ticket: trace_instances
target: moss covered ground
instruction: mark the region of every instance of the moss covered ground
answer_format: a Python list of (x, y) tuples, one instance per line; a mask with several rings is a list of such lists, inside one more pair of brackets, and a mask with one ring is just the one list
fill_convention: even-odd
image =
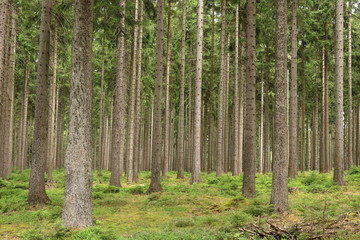
[[(47, 185), (47, 192), (52, 202), (48, 205), (34, 206), (28, 205), (26, 201), (28, 190), (29, 171), (13, 173), (6, 181), (0, 180), (0, 239), (22, 239), (41, 240), (45, 239), (102, 240), (147, 239), (151, 240), (162, 239), (168, 240), (179, 239), (257, 239), (263, 234), (268, 234), (267, 239), (287, 239), (291, 235), (295, 239), (308, 239), (313, 236), (322, 239), (360, 239), (359, 227), (360, 223), (360, 167), (355, 167), (346, 173), (346, 186), (338, 187), (332, 181), (332, 175), (313, 172), (299, 173), (297, 180), (289, 180), (289, 211), (283, 214), (276, 214), (270, 205), (271, 183), (271, 174), (256, 176), (257, 197), (250, 199), (241, 198), (242, 176), (234, 177), (229, 174), (217, 178), (214, 174), (202, 174), (202, 183), (189, 185), (190, 174), (186, 174), (185, 179), (176, 179), (176, 172), (170, 172), (168, 178), (162, 178), (163, 192), (147, 195), (145, 193), (150, 181), (150, 172), (142, 172), (139, 177), (139, 183), (131, 185), (123, 184), (122, 188), (109, 186), (110, 173), (104, 170), (100, 177), (94, 171), (93, 188), (93, 215), (96, 222), (96, 226), (83, 230), (71, 230), (64, 228), (61, 221), (64, 187), (64, 176), (62, 170), (55, 170), (53, 176), (55, 182)], [(271, 235), (277, 228), (271, 228), (270, 222), (281, 229), (286, 229), (290, 235)]]

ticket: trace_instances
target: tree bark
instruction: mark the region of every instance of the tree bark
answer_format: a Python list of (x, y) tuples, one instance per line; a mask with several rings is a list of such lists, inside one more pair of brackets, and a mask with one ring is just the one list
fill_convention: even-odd
[(219, 83), (218, 104), (218, 128), (217, 126), (218, 134), (217, 138), (218, 140), (217, 153), (216, 176), (221, 176), (224, 171), (223, 167), (224, 163), (224, 131), (225, 133), (224, 125), (224, 121), (226, 117), (225, 114), (225, 106), (224, 99), (225, 93), (226, 71), (226, 56), (225, 52), (226, 36), (226, 0), (222, 0), (222, 12), (221, 34), (220, 65), (220, 79)]
[(350, 169), (353, 164), (353, 128), (354, 130), (353, 123), (353, 112), (352, 101), (353, 103), (352, 96), (352, 7), (352, 1), (350, 0), (348, 8), (349, 8), (348, 13), (349, 13), (348, 34), (348, 73), (349, 95), (348, 112), (349, 110), (348, 119), (348, 150), (347, 169)]
[(146, 194), (162, 191), (160, 180), (160, 175), (161, 151), (161, 145), (162, 140), (161, 135), (162, 131), (161, 120), (161, 106), (162, 92), (163, 70), (163, 57), (164, 27), (164, 0), (158, 0), (157, 3), (156, 36), (156, 73), (154, 97), (154, 121), (153, 136), (154, 136), (152, 148), (153, 150), (152, 158), (151, 177), (151, 182)]
[(69, 145), (68, 143), (65, 159), (65, 193), (63, 213), (63, 219), (65, 227), (74, 228), (85, 228), (93, 225), (92, 214), (92, 175), (91, 166), (92, 162), (91, 141), (91, 122), (92, 100), (92, 46), (93, 16), (93, 0), (76, 0), (75, 9), (74, 38), (73, 43), (72, 70), (70, 104)]
[(45, 181), (44, 176), (47, 153), (48, 122), (47, 120), (48, 112), (48, 79), (50, 55), (50, 29), (52, 0), (43, 0), (42, 4), (42, 8), (40, 32), (39, 61), (38, 62), (38, 72), (36, 88), (35, 119), (32, 153), (32, 157), (29, 187), (28, 201), (30, 204), (43, 203), (49, 202), (50, 200), (46, 194), (45, 189)]
[(193, 162), (192, 173), (190, 181), (190, 185), (197, 182), (201, 182), (201, 178), (200, 174), (201, 170), (201, 131), (202, 95), (202, 62), (203, 40), (203, 10), (204, 6), (203, 0), (198, 0), (197, 23), (197, 43), (196, 66), (196, 73), (195, 96), (195, 101), (194, 124), (194, 135)]
[(246, 89), (246, 113), (244, 139), (244, 149), (243, 170), (244, 174), (243, 181), (242, 193), (244, 197), (255, 197), (256, 193), (255, 192), (256, 152), (256, 103), (255, 99), (256, 83), (256, 63), (255, 65), (256, 57), (256, 0), (248, 0), (246, 12), (247, 17), (246, 32), (246, 43), (247, 47), (246, 49), (247, 61), (246, 74), (247, 78)]
[(165, 76), (166, 81), (165, 86), (166, 86), (165, 107), (165, 126), (164, 147), (164, 154), (162, 168), (163, 166), (162, 172), (162, 176), (166, 177), (169, 170), (169, 146), (170, 124), (170, 114), (171, 116), (170, 109), (170, 78), (171, 52), (171, 48), (170, 44), (171, 40), (171, 1), (168, 1), (168, 13), (167, 34), (167, 40), (166, 61), (166, 78)]
[(125, 131), (125, 96), (126, 85), (125, 74), (125, 4), (126, 0), (119, 0), (120, 10), (121, 8), (119, 26), (120, 32), (118, 37), (117, 56), (117, 67), (116, 84), (114, 100), (113, 128), (112, 135), (112, 145), (110, 165), (111, 172), (110, 185), (116, 186), (120, 187), (120, 178), (123, 164), (124, 160), (124, 151), (125, 143), (124, 145)]
[(184, 127), (185, 101), (185, 76), (186, 54), (186, 0), (182, 0), (182, 29), (181, 52), (181, 66), (180, 89), (180, 105), (178, 125), (178, 143), (177, 170), (177, 179), (184, 178), (183, 172), (184, 168)]
[(345, 185), (344, 174), (344, 131), (343, 124), (344, 126), (343, 113), (343, 85), (344, 51), (343, 47), (344, 45), (343, 38), (344, 28), (343, 30), (344, 21), (343, 16), (344, 12), (343, 5), (343, 0), (336, 0), (336, 12), (335, 47), (335, 141), (334, 176), (334, 181), (339, 185)]
[(292, 13), (291, 44), (292, 48), (291, 55), (291, 82), (290, 105), (290, 124), (289, 128), (290, 132), (289, 139), (289, 178), (295, 178), (297, 173), (298, 155), (298, 136), (297, 132), (298, 126), (298, 105), (297, 82), (297, 48), (298, 50), (297, 43), (297, 15), (298, 1), (294, 0), (292, 2)]
[(288, 164), (289, 166), (288, 157), (288, 135), (287, 116), (288, 112), (287, 83), (287, 0), (278, 0), (277, 3), (276, 30), (276, 48), (275, 85), (275, 103), (274, 136), (273, 167), (272, 187), (271, 202), (274, 206), (276, 211), (281, 212), (288, 210)]

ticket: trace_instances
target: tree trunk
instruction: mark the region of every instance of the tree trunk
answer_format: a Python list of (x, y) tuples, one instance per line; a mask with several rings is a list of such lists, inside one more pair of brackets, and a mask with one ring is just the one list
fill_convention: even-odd
[(244, 149), (243, 170), (244, 174), (243, 181), (242, 193), (244, 197), (255, 197), (255, 177), (256, 167), (255, 163), (256, 159), (256, 104), (255, 100), (256, 82), (256, 63), (255, 65), (256, 57), (256, 0), (248, 0), (246, 12), (247, 17), (246, 32), (246, 42), (247, 46), (246, 50), (247, 60), (246, 74), (247, 78), (246, 89), (246, 113), (244, 139)]
[(184, 102), (185, 96), (184, 90), (185, 92), (185, 82), (186, 48), (186, 0), (182, 0), (182, 29), (181, 52), (181, 66), (180, 89), (180, 105), (178, 125), (178, 140), (177, 173), (177, 178), (184, 178), (183, 172), (184, 168), (184, 156), (185, 158), (184, 149), (184, 120), (185, 104)]
[(120, 187), (120, 178), (123, 164), (124, 160), (124, 151), (125, 143), (124, 145), (125, 131), (125, 120), (124, 116), (125, 112), (125, 92), (126, 88), (125, 71), (125, 0), (120, 0), (119, 3), (121, 11), (120, 16), (119, 29), (121, 30), (118, 37), (117, 56), (117, 67), (116, 84), (114, 100), (114, 107), (113, 122), (111, 159), (110, 161), (111, 167), (110, 165), (111, 172), (110, 185), (116, 186)]
[(275, 99), (274, 140), (273, 163), (272, 192), (271, 197), (271, 202), (274, 206), (276, 211), (281, 212), (288, 210), (288, 164), (289, 166), (288, 157), (288, 135), (287, 116), (288, 112), (287, 83), (287, 0), (278, 0), (277, 3), (276, 32), (276, 48), (275, 85)]
[(63, 219), (65, 227), (76, 228), (85, 228), (93, 225), (92, 214), (92, 175), (91, 166), (92, 162), (91, 145), (91, 121), (92, 99), (92, 60), (93, 0), (76, 0), (75, 11), (75, 15), (72, 66), (70, 115), (69, 134), (69, 142), (66, 153), (65, 160), (65, 193), (63, 213)]
[(239, 105), (240, 101), (239, 96), (239, 3), (236, 4), (235, 36), (235, 64), (234, 68), (235, 68), (234, 90), (234, 147), (233, 156), (234, 160), (233, 169), (233, 176), (238, 176), (240, 172), (239, 165)]
[(269, 106), (269, 86), (270, 64), (270, 55), (269, 50), (267, 45), (265, 58), (266, 60), (266, 66), (264, 80), (264, 118), (263, 145), (263, 150), (264, 166), (263, 173), (265, 174), (271, 170), (270, 167), (270, 148), (269, 150), (270, 142), (270, 127)]
[(162, 131), (161, 120), (161, 108), (162, 92), (163, 70), (163, 46), (164, 38), (163, 34), (164, 28), (164, 0), (158, 0), (157, 3), (156, 36), (156, 75), (154, 91), (154, 114), (153, 143), (152, 147), (153, 151), (152, 157), (151, 178), (151, 182), (146, 194), (162, 191), (160, 180), (161, 149), (162, 141), (161, 135)]
[(167, 40), (166, 61), (166, 78), (165, 76), (166, 81), (165, 86), (166, 86), (165, 107), (165, 126), (164, 147), (164, 154), (162, 168), (163, 166), (162, 173), (163, 177), (167, 177), (168, 170), (169, 166), (169, 146), (170, 124), (170, 78), (171, 52), (171, 48), (170, 44), (171, 40), (171, 1), (168, 1), (169, 5), (168, 6), (168, 13), (167, 34)]
[(194, 126), (193, 161), (192, 173), (190, 181), (190, 185), (196, 182), (201, 182), (201, 178), (200, 174), (201, 170), (201, 124), (202, 102), (202, 62), (203, 40), (203, 0), (198, 0), (197, 25), (197, 43), (196, 66), (196, 73), (195, 96), (195, 105), (194, 122)]
[(292, 48), (291, 55), (291, 82), (290, 105), (290, 124), (289, 128), (290, 132), (289, 139), (289, 178), (295, 178), (297, 173), (298, 155), (298, 136), (297, 132), (298, 126), (298, 106), (297, 83), (297, 48), (298, 50), (297, 43), (297, 15), (298, 1), (296, 0), (292, 0), (292, 25), (291, 32), (292, 30), (291, 41)]
[(13, 137), (14, 121), (14, 91), (15, 69), (16, 40), (16, 16), (15, 7), (14, 3), (11, 3), (8, 21), (9, 21), (9, 27), (6, 35), (5, 44), (5, 63), (3, 71), (4, 79), (5, 80), (2, 85), (2, 90), (3, 92), (1, 101), (2, 105), (2, 124), (1, 135), (3, 140), (2, 144), (2, 148), (3, 166), (3, 178), (6, 179), (10, 175), (12, 170), (13, 149), (14, 135)]
[(48, 110), (48, 80), (50, 56), (50, 26), (51, 16), (52, 0), (43, 0), (42, 4), (42, 8), (40, 32), (39, 61), (38, 62), (38, 74), (36, 87), (35, 119), (33, 144), (32, 151), (32, 157), (29, 187), (28, 203), (32, 204), (49, 202), (50, 200), (46, 194), (45, 189), (45, 181), (44, 176), (47, 154), (48, 120), (47, 122)]
[(25, 69), (24, 79), (23, 90), (21, 108), (20, 122), (19, 137), (19, 156), (18, 154), (19, 160), (18, 159), (19, 165), (19, 169), (22, 173), (25, 168), (27, 153), (27, 129), (28, 107), (28, 103), (29, 89), (28, 84), (30, 76), (30, 72), (29, 61), (28, 57), (26, 58)]
[[(57, 74), (57, 65), (58, 43), (58, 30), (57, 17), (54, 17), (54, 21), (53, 44), (52, 61), (51, 63), (52, 73), (50, 86), (49, 97), (48, 125), (48, 147), (46, 167), (47, 173), (47, 181), (52, 183), (52, 171), (54, 167), (55, 155), (55, 151), (54, 147), (55, 141), (55, 124), (56, 118), (55, 120), (56, 105), (55, 107), (56, 101), (56, 92), (57, 84), (56, 86)], [(56, 1), (55, 3), (54, 5), (56, 5)]]
[(137, 182), (138, 180), (139, 165), (142, 158), (140, 158), (140, 154), (141, 150), (140, 145), (141, 136), (140, 138), (141, 132), (141, 117), (142, 103), (141, 99), (142, 83), (142, 56), (143, 34), (143, 0), (139, 0), (139, 34), (138, 38), (137, 67), (137, 81), (136, 104), (136, 111), (135, 134), (135, 153), (136, 155), (134, 159), (134, 167), (133, 182)]
[(317, 149), (318, 143), (317, 145), (318, 141), (318, 98), (316, 94), (315, 98), (314, 103), (315, 101), (315, 106), (313, 112), (313, 128), (312, 132), (313, 136), (312, 143), (312, 155), (311, 160), (312, 158), (310, 169), (314, 171), (318, 169), (318, 147)]
[(348, 145), (348, 154), (347, 165), (349, 170), (353, 164), (353, 129), (354, 129), (353, 125), (353, 121), (352, 92), (352, 7), (352, 1), (350, 0), (348, 8), (349, 8), (348, 13), (349, 13), (348, 38), (348, 71), (349, 93), (349, 101), (348, 106), (349, 110), (348, 119), (348, 140), (349, 138)]
[(127, 165), (126, 169), (127, 177), (127, 183), (132, 183), (133, 179), (134, 155), (135, 155), (134, 151), (135, 131), (135, 115), (136, 81), (136, 68), (138, 35), (138, 24), (137, 26), (138, 18), (138, 0), (135, 0), (135, 10), (134, 17), (136, 23), (134, 27), (133, 38), (132, 53), (131, 60), (132, 58), (131, 66), (130, 87), (129, 106), (128, 131), (127, 137), (128, 135), (127, 144)]
[(223, 167), (224, 163), (224, 131), (225, 133), (224, 125), (224, 121), (226, 117), (225, 114), (225, 107), (224, 98), (225, 92), (226, 70), (226, 56), (225, 52), (226, 36), (226, 0), (222, 0), (222, 11), (221, 35), (220, 66), (220, 79), (219, 83), (218, 104), (218, 129), (217, 127), (218, 133), (217, 159), (216, 172), (216, 176), (221, 176), (224, 171)]
[(336, 24), (335, 37), (336, 35), (335, 44), (335, 140), (334, 177), (334, 181), (339, 185), (345, 185), (344, 174), (344, 131), (343, 124), (344, 126), (343, 113), (343, 84), (344, 52), (343, 47), (344, 43), (343, 36), (344, 29), (343, 8), (343, 0), (336, 0)]

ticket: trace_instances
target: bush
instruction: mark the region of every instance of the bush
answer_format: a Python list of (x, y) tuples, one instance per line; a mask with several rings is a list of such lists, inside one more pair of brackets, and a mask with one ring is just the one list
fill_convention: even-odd
[(88, 229), (81, 230), (71, 237), (71, 240), (114, 240), (118, 240), (121, 239), (117, 237), (113, 232), (109, 231), (105, 231), (103, 230), (99, 227), (89, 227), (91, 228), (86, 228)]
[(234, 228), (238, 228), (243, 226), (249, 223), (250, 220), (251, 222), (252, 217), (248, 214), (244, 212), (235, 212), (231, 217), (231, 221), (232, 225)]
[(195, 224), (194, 220), (190, 218), (180, 218), (175, 220), (174, 225), (176, 227), (182, 228), (183, 227), (187, 227), (194, 226)]
[(131, 187), (127, 189), (127, 192), (134, 195), (139, 194), (143, 194), (147, 191), (146, 190), (145, 186), (134, 186), (136, 187)]

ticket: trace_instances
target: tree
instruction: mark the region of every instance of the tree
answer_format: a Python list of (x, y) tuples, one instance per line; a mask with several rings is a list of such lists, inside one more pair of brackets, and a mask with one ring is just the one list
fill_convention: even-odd
[(297, 84), (297, 30), (297, 12), (298, 4), (297, 0), (292, 0), (292, 17), (291, 40), (291, 44), (292, 48), (291, 55), (291, 82), (290, 105), (290, 118), (289, 153), (289, 178), (295, 178), (297, 173), (298, 155), (298, 138), (297, 134), (298, 124), (298, 107)]
[(348, 26), (348, 81), (349, 87), (348, 85), (349, 90), (348, 113), (348, 151), (347, 168), (350, 169), (353, 164), (353, 134), (354, 125), (353, 122), (353, 109), (352, 102), (353, 104), (352, 95), (352, 1), (350, 0), (348, 8), (349, 8), (348, 12), (349, 16), (348, 21), (349, 21)]
[(243, 196), (248, 197), (255, 197), (255, 176), (256, 168), (255, 164), (256, 152), (256, 104), (255, 100), (256, 82), (256, 66), (255, 62), (256, 58), (256, 0), (248, 0), (246, 10), (247, 21), (246, 26), (246, 53), (247, 59), (246, 74), (247, 78), (246, 85), (246, 116), (245, 120), (244, 145), (243, 172), (244, 172), (242, 192)]
[(195, 97), (194, 132), (194, 150), (193, 155), (194, 153), (192, 172), (190, 183), (201, 182), (201, 178), (200, 174), (201, 170), (201, 127), (202, 97), (201, 99), (202, 94), (201, 89), (202, 91), (202, 62), (203, 40), (203, 0), (198, 0), (197, 25), (197, 43), (196, 66), (196, 78), (195, 93)]
[(184, 111), (185, 105), (184, 101), (185, 97), (185, 82), (186, 48), (186, 0), (182, 0), (182, 27), (181, 50), (181, 65), (180, 88), (180, 108), (179, 112), (178, 131), (178, 153), (177, 170), (178, 170), (177, 174), (177, 178), (184, 178), (183, 172), (184, 166), (184, 119), (185, 109)]
[(32, 157), (30, 177), (29, 186), (28, 201), (30, 204), (39, 203), (45, 203), (50, 201), (45, 191), (45, 178), (44, 180), (45, 165), (47, 156), (48, 124), (47, 118), (48, 114), (48, 78), (49, 72), (50, 50), (50, 28), (51, 16), (52, 0), (43, 0), (42, 7), (40, 33), (39, 59), (38, 63), (37, 74), (36, 92), (35, 115), (34, 135), (32, 151)]
[(217, 146), (217, 159), (216, 172), (216, 176), (221, 176), (224, 171), (224, 142), (224, 133), (225, 131), (224, 127), (225, 117), (226, 119), (225, 112), (225, 92), (226, 70), (226, 56), (225, 52), (226, 34), (226, 0), (223, 0), (222, 3), (221, 37), (220, 61), (220, 79), (219, 83), (218, 102), (218, 118), (217, 139), (218, 137)]
[(169, 153), (170, 143), (169, 145), (170, 138), (169, 140), (170, 134), (170, 80), (170, 76), (171, 54), (171, 0), (169, 0), (168, 3), (168, 14), (167, 35), (167, 39), (166, 60), (166, 74), (165, 80), (166, 78), (165, 84), (166, 88), (165, 105), (165, 127), (164, 146), (163, 165), (163, 169), (162, 173), (164, 177), (167, 177), (167, 175), (169, 168)]
[(110, 166), (111, 172), (110, 185), (116, 186), (120, 187), (120, 176), (121, 174), (124, 156), (124, 149), (125, 127), (125, 120), (124, 116), (125, 112), (125, 90), (126, 86), (125, 75), (125, 22), (125, 4), (126, 0), (120, 0), (119, 3), (121, 9), (120, 16), (119, 26), (120, 32), (118, 37), (117, 54), (117, 67), (116, 84), (114, 100), (113, 128), (112, 135), (112, 141), (111, 162), (110, 160), (111, 168)]
[(92, 176), (91, 165), (92, 161), (91, 146), (91, 134), (92, 84), (92, 46), (93, 16), (93, 0), (76, 0), (75, 12), (74, 35), (72, 57), (72, 75), (71, 82), (69, 140), (65, 158), (65, 193), (63, 213), (64, 226), (74, 228), (85, 228), (93, 225), (92, 214)]
[(275, 107), (274, 130), (274, 135), (273, 168), (272, 185), (271, 202), (274, 206), (276, 211), (282, 212), (288, 209), (288, 190), (287, 186), (288, 182), (288, 136), (287, 115), (288, 111), (287, 96), (287, 0), (278, 0), (277, 3), (276, 28), (276, 55), (275, 78)]
[(160, 179), (161, 147), (162, 138), (161, 137), (162, 130), (161, 127), (161, 106), (162, 92), (163, 70), (163, 46), (164, 38), (163, 34), (164, 28), (164, 0), (157, 0), (156, 35), (156, 74), (154, 96), (154, 117), (153, 138), (152, 151), (151, 182), (148, 190), (147, 191), (148, 194), (155, 192), (163, 191), (162, 190)]
[(344, 174), (344, 138), (343, 101), (343, 71), (344, 65), (343, 34), (343, 27), (344, 23), (343, 14), (344, 8), (343, 4), (343, 0), (336, 0), (336, 14), (335, 37), (335, 143), (334, 176), (334, 181), (339, 185), (345, 185)]

